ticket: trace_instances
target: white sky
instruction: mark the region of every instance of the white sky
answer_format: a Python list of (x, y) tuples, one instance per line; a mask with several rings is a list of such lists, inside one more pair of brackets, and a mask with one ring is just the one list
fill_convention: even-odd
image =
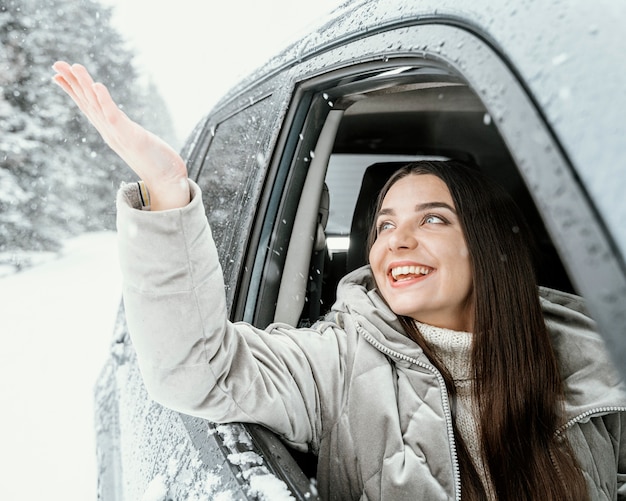
[(159, 2), (152, 0), (101, 0), (104, 4), (114, 7), (114, 23), (138, 54), (138, 68), (151, 76), (170, 108), (179, 140), (183, 140), (195, 125), (210, 108), (231, 86), (274, 54), (338, 5), (340, 0), (226, 0), (218, 2), (214, 0), (177, 0), (173, 2)]

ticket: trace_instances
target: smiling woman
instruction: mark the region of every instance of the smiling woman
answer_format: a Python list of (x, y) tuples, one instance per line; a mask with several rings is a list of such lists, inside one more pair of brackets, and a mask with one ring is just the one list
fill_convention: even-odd
[[(511, 499), (524, 491), (522, 498), (534, 499), (539, 494), (550, 499), (585, 499), (585, 487), (579, 464), (574, 460), (570, 444), (556, 441), (553, 433), (562, 419), (560, 407), (564, 394), (556, 354), (543, 320), (530, 251), (531, 237), (516, 205), (501, 188), (459, 162), (416, 162), (398, 170), (381, 190), (375, 224), (371, 231), (370, 263), (379, 293), (400, 320), (409, 336), (421, 347), (444, 378), (449, 392), (457, 397), (457, 418), (454, 425), (465, 489), (470, 499)], [(563, 484), (555, 483), (549, 471), (553, 468), (562, 476)], [(506, 475), (510, 467), (522, 473), (522, 477)], [(524, 436), (524, 441), (510, 441), (511, 436)], [(473, 333), (467, 337), (458, 331)]]
[(449, 191), (444, 182), (438, 177), (428, 174), (403, 175), (404, 171), (397, 175), (392, 178), (388, 189), (382, 189), (384, 194), (375, 223), (376, 238), (370, 248), (369, 261), (380, 293), (395, 313), (413, 318), (421, 322), (459, 331), (473, 331), (472, 277), (469, 257), (462, 228)]

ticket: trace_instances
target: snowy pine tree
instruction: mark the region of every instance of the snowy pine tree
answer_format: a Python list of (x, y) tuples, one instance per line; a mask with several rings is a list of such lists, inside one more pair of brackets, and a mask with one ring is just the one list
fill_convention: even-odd
[[(167, 110), (160, 98), (154, 99), (154, 89), (142, 83), (133, 65), (133, 56), (120, 35), (111, 25), (111, 9), (91, 0), (0, 0), (0, 182), (0, 252), (26, 250), (55, 250), (63, 238), (84, 231), (114, 227), (114, 197), (121, 180), (128, 180), (131, 172), (103, 141), (66, 95), (51, 82), (52, 64), (58, 59), (83, 63), (97, 79), (106, 83), (114, 98), (130, 116), (140, 121), (158, 134), (171, 139), (173, 135)], [(143, 117), (151, 119), (156, 115), (162, 119), (142, 122)]]

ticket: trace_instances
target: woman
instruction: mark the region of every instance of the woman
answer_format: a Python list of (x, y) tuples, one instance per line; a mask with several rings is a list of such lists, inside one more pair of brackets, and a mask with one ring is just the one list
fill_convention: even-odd
[(187, 179), (185, 164), (173, 150), (126, 117), (115, 105), (102, 84), (94, 84), (84, 67), (57, 62), (55, 80), (68, 92), (110, 145), (143, 180), (151, 196), (151, 211), (143, 211), (136, 185), (127, 185), (118, 195), (118, 226), (127, 320), (146, 386), (153, 397), (166, 406), (218, 422), (256, 422), (271, 428), (293, 446), (318, 454), (318, 485), (323, 499), (462, 499), (535, 500), (626, 499), (626, 396), (579, 298), (547, 289), (537, 293), (523, 227), (508, 197), (466, 167), (452, 162), (411, 164), (394, 175), (381, 193), (371, 240), (370, 265), (345, 276), (338, 289), (338, 300), (329, 316), (308, 330), (275, 324), (263, 331), (245, 323), (231, 324), (227, 319), (221, 272), (197, 185)]

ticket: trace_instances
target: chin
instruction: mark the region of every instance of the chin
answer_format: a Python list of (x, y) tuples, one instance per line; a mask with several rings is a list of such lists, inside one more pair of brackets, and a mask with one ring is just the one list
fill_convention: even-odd
[(395, 314), (399, 316), (403, 316), (408, 317), (415, 319), (419, 316), (419, 312), (416, 312), (415, 308), (410, 307), (402, 305), (396, 305), (390, 304), (390, 307)]

